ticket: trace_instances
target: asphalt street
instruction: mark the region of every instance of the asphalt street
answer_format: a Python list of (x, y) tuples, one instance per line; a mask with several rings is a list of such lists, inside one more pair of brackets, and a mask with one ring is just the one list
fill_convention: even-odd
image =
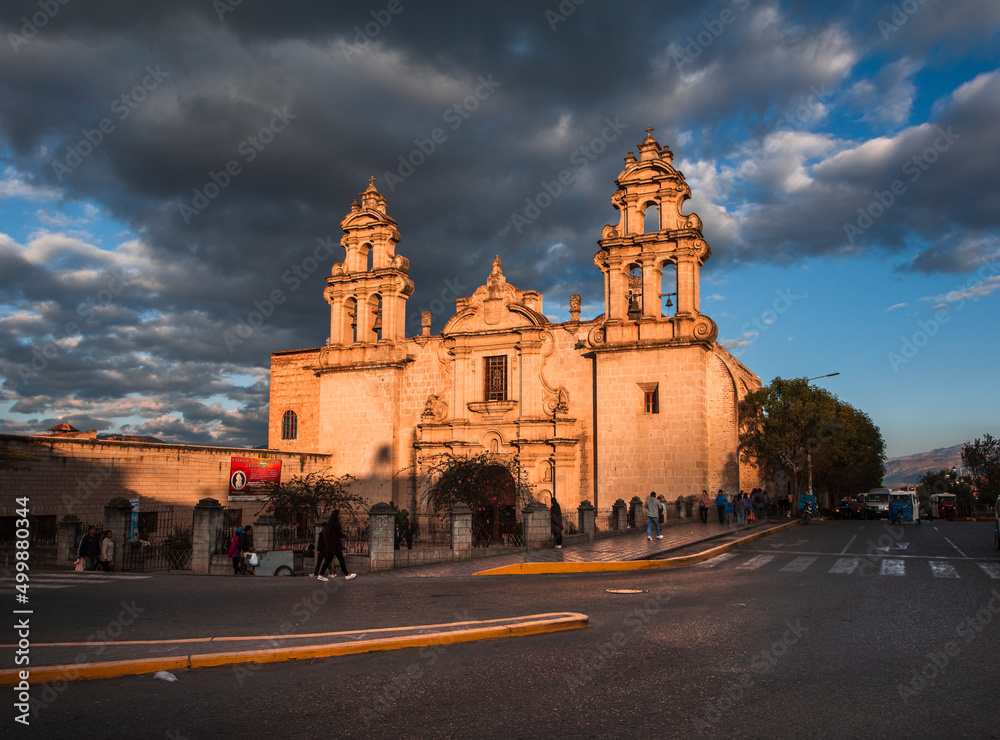
[(146, 675), (33, 687), (30, 737), (135, 737), (208, 738), (236, 733), (248, 738), (344, 737), (390, 738), (821, 737), (826, 738), (999, 737), (996, 658), (1000, 645), (1000, 562), (989, 523), (935, 522), (897, 528), (882, 522), (815, 522), (767, 537), (698, 565), (660, 571), (487, 577), (401, 578), (388, 573), (320, 584), (308, 578), (253, 579), (167, 575), (89, 583), (33, 592), (32, 640), (169, 639), (197, 634), (287, 634), (483, 619), (566, 611), (589, 615), (591, 627), (577, 631), (316, 660), (179, 671), (173, 683)]

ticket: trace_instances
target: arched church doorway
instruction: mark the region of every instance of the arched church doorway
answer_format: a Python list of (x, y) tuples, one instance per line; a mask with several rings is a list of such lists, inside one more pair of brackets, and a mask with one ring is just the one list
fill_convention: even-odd
[(483, 547), (508, 544), (518, 537), (516, 484), (512, 475), (505, 466), (497, 464), (488, 466), (483, 472), (483, 495), (480, 504), (473, 513), (473, 534), (474, 546)]

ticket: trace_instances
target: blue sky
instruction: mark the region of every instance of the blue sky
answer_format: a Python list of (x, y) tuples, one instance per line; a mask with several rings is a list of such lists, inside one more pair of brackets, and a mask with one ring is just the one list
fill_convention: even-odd
[[(702, 310), (719, 324), (719, 340), (762, 379), (840, 374), (816, 382), (869, 414), (882, 430), (890, 456), (906, 455), (1000, 433), (1000, 395), (995, 391), (1000, 284), (1000, 43), (1000, 5), (978, 2), (851, 3), (828, 7), (789, 1), (470, 3), (449, 10), (412, 2), (263, 4), (179, 1), (168, 4), (69, 3), (53, 14), (36, 2), (11, 1), (0, 10), (0, 432), (30, 434), (65, 420), (82, 429), (152, 435), (171, 442), (247, 446), (265, 444), (270, 352), (322, 345), (329, 330), (322, 280), (340, 253), (315, 267), (308, 258), (324, 240), (339, 241), (339, 221), (373, 174), (403, 237), (397, 250), (409, 259), (416, 290), (408, 305), (408, 331), (418, 334), (420, 310), (433, 309), (435, 332), (448, 320), (456, 299), (484, 282), (496, 253), (511, 284), (542, 292), (550, 319), (566, 320), (570, 294), (583, 295), (583, 319), (603, 312), (601, 275), (592, 262), (602, 225), (618, 220), (610, 202), (623, 158), (652, 128), (694, 191), (686, 211), (700, 214), (712, 253), (702, 272)], [(535, 215), (529, 206), (564, 169), (574, 172), (572, 183)], [(277, 288), (285, 299), (245, 336), (236, 334)]]

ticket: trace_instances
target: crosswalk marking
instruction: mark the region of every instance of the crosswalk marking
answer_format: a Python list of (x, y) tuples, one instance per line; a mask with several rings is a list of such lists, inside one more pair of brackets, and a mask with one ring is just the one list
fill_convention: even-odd
[(991, 579), (1000, 580), (1000, 563), (990, 562), (979, 562), (978, 565)]
[(880, 575), (901, 576), (905, 576), (905, 561), (898, 559), (883, 559), (881, 564)]
[(811, 564), (818, 559), (815, 557), (801, 556), (796, 558), (780, 569), (783, 572), (801, 572), (808, 568)]
[(828, 572), (830, 573), (845, 574), (853, 574), (860, 562), (859, 558), (839, 558)]
[(758, 555), (736, 567), (739, 569), (754, 570), (764, 565), (774, 559), (774, 556), (768, 555)]
[(727, 552), (705, 561), (699, 563), (699, 567), (711, 568), (716, 566), (725, 561), (735, 557), (735, 553)]
[(959, 578), (958, 572), (952, 564), (934, 561), (930, 561), (929, 564), (935, 578)]

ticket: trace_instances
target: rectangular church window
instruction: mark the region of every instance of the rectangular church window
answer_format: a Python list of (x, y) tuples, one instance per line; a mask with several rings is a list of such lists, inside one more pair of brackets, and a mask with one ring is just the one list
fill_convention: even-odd
[(493, 356), (484, 358), (484, 384), (485, 388), (484, 401), (507, 401), (507, 356)]

